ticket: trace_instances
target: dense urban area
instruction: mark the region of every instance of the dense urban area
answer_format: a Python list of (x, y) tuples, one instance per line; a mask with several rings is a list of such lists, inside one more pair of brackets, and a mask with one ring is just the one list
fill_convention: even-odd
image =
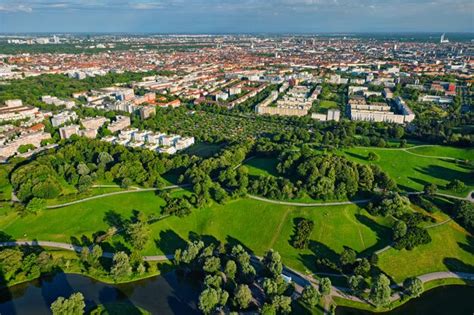
[[(14, 288), (37, 279), (65, 274), (81, 274), (104, 283), (121, 284), (172, 274), (192, 286), (191, 298), (167, 302), (175, 314), (333, 314), (349, 308), (375, 312), (389, 311), (417, 299), (425, 291), (444, 285), (474, 285), (474, 44), (469, 36), (450, 38), (450, 34), (402, 35), (365, 34), (285, 35), (42, 35), (0, 35), (0, 293), (0, 314), (17, 314), (1, 304), (15, 296)], [(54, 314), (160, 314), (159, 310), (128, 301), (96, 303), (79, 291), (46, 298), (47, 308)]]

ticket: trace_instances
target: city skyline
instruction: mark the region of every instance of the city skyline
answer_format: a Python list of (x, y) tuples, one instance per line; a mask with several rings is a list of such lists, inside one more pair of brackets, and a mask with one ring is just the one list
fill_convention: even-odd
[(0, 0), (0, 28), (2, 33), (17, 32), (108, 32), (153, 33), (309, 33), (344, 32), (472, 32), (474, 28), (474, 4), (467, 0), (450, 1), (444, 0), (427, 1), (402, 0), (387, 2), (372, 0), (355, 1), (351, 0), (335, 0), (331, 1), (313, 0), (274, 0), (270, 1), (256, 0), (233, 1), (199, 0), (195, 1), (175, 0), (152, 1), (68, 0), (55, 0), (51, 1), (33, 0), (24, 1)]

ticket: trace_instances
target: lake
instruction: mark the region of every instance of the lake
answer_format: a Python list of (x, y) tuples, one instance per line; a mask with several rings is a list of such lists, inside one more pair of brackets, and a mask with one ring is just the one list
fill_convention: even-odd
[(115, 285), (103, 283), (81, 275), (59, 273), (53, 276), (39, 279), (0, 291), (0, 315), (35, 315), (50, 314), (50, 304), (59, 296), (69, 297), (74, 291), (83, 293), (86, 303), (86, 310), (94, 309), (99, 304), (118, 302), (130, 303), (156, 314), (199, 314), (197, 307), (197, 301), (200, 287), (181, 277), (173, 271), (164, 275), (124, 284)]
[(336, 311), (336, 315), (367, 315), (371, 314), (386, 315), (470, 315), (474, 315), (474, 287), (461, 285), (450, 285), (448, 286), (443, 286), (432, 289), (423, 293), (419, 298), (411, 300), (403, 305), (389, 312), (380, 313), (376, 313), (345, 307), (337, 307)]

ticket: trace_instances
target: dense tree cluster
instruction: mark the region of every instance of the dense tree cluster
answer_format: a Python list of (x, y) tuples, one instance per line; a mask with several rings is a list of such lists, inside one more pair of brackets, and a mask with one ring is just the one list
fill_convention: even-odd
[(19, 199), (27, 203), (33, 197), (47, 199), (55, 198), (61, 194), (63, 189), (61, 181), (77, 188), (79, 192), (87, 190), (95, 180), (101, 180), (107, 182), (115, 182), (124, 186), (135, 184), (146, 187), (159, 187), (163, 185), (162, 175), (174, 168), (185, 167), (199, 158), (186, 155), (175, 156), (171, 158), (148, 150), (134, 150), (121, 146), (117, 146), (97, 140), (78, 138), (67, 143), (58, 149), (37, 157), (34, 161), (20, 166), (12, 172), (11, 181)]
[(456, 220), (463, 226), (468, 230), (472, 232), (474, 231), (474, 208), (473, 204), (467, 201), (459, 201), (454, 204), (453, 209), (453, 213)]
[(38, 251), (28, 247), (24, 248), (5, 248), (0, 251), (0, 274), (2, 275), (0, 278), (0, 284), (6, 285), (5, 284), (12, 281), (19, 282), (39, 277), (42, 274), (50, 273), (54, 268), (55, 264), (51, 255), (44, 251)]
[(69, 298), (59, 297), (51, 304), (50, 308), (53, 315), (79, 315), (84, 314), (85, 305), (84, 298), (83, 294), (78, 292), (79, 293), (73, 293)]
[(320, 154), (314, 151), (304, 148), (299, 151), (290, 150), (284, 151), (279, 155), (277, 169), (282, 178), (270, 178), (266, 176), (252, 177), (250, 184), (250, 191), (270, 198), (287, 199), (297, 197), (304, 193), (315, 199), (342, 199), (349, 198), (360, 192), (369, 192), (375, 189), (388, 190), (395, 189), (395, 183), (379, 167), (360, 164), (353, 162), (342, 156), (327, 154)]
[(314, 222), (308, 219), (301, 219), (296, 223), (294, 234), (291, 241), (293, 247), (294, 247), (298, 249), (303, 249), (308, 247), (309, 239), (313, 230), (314, 226)]
[(261, 273), (257, 274), (250, 255), (241, 245), (229, 246), (216, 246), (212, 244), (207, 246), (201, 241), (190, 242), (185, 249), (178, 249), (175, 253), (175, 264), (183, 271), (190, 274), (199, 274), (202, 280), (202, 291), (199, 297), (199, 309), (205, 314), (212, 314), (218, 309), (225, 312), (238, 311), (255, 311), (257, 307), (253, 300), (261, 297), (255, 297), (249, 287), (260, 286), (264, 296), (261, 302), (260, 314), (289, 314), (291, 310), (291, 294), (293, 289), (281, 276), (283, 268), (280, 255), (276, 252), (271, 250), (266, 253), (262, 261)]

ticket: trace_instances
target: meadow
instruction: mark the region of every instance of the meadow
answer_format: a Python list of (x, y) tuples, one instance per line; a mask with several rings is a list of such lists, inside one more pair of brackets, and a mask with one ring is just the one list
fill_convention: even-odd
[[(200, 238), (210, 242), (220, 241), (232, 244), (241, 244), (257, 255), (261, 255), (270, 248), (279, 251), (285, 264), (302, 272), (313, 273), (318, 272), (315, 263), (316, 257), (326, 257), (335, 261), (345, 245), (352, 248), (364, 257), (390, 244), (390, 228), (392, 219), (371, 216), (364, 210), (354, 205), (349, 205), (305, 208), (272, 204), (245, 198), (231, 201), (224, 205), (213, 204), (209, 207), (193, 211), (189, 216), (183, 218), (169, 217), (150, 223), (151, 237), (142, 253), (146, 255), (168, 254), (185, 245), (186, 241)], [(16, 239), (32, 239), (84, 244), (90, 242), (97, 231), (105, 231), (111, 226), (121, 226), (138, 211), (157, 218), (164, 201), (152, 192), (141, 192), (124, 195), (119, 195), (97, 199), (57, 209), (44, 210), (37, 214), (23, 217), (13, 212), (0, 217), (0, 230)], [(451, 223), (429, 230), (434, 242), (410, 251), (398, 251), (391, 249), (380, 255), (380, 268), (398, 281), (412, 275), (455, 268), (471, 270), (474, 262), (472, 239), (464, 230), (455, 223)], [(315, 227), (311, 236), (308, 249), (297, 250), (289, 244), (294, 231), (295, 222), (301, 218), (307, 218), (314, 221)], [(106, 250), (129, 250), (129, 245), (121, 232), (105, 245)], [(187, 193), (184, 191), (177, 191), (173, 194)]]

